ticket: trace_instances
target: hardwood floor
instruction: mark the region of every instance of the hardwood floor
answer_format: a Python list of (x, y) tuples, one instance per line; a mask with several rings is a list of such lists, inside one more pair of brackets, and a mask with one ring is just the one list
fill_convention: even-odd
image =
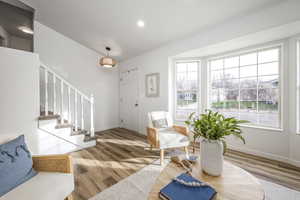
[(145, 137), (134, 132), (123, 129), (113, 129), (96, 134), (97, 140), (97, 146), (71, 153), (73, 159), (75, 180), (75, 190), (73, 193), (74, 200), (86, 200), (123, 179), (143, 168), (155, 160), (159, 158), (159, 151), (151, 151)]
[[(75, 183), (75, 190), (73, 194), (74, 200), (86, 200), (114, 184), (143, 168), (155, 160), (159, 158), (159, 151), (150, 151), (149, 145), (147, 144), (146, 137), (125, 129), (118, 128), (109, 130), (96, 134), (97, 140), (97, 145), (94, 147), (71, 153), (74, 165)], [(300, 191), (300, 169), (296, 167), (283, 163), (259, 157), (230, 150), (226, 154), (225, 159), (257, 176), (259, 178), (279, 184)]]
[(300, 168), (281, 162), (268, 159), (239, 152), (231, 150), (229, 150), (225, 157), (225, 159), (238, 166), (246, 170), (252, 174), (259, 178), (267, 181), (276, 183), (295, 190), (300, 191)]

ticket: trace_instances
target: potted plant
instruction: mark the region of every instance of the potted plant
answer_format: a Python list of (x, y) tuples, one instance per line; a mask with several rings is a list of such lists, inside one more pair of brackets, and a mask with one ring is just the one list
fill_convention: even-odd
[(242, 131), (239, 125), (242, 123), (246, 123), (249, 121), (243, 120), (239, 120), (233, 117), (227, 118), (218, 112), (214, 112), (210, 110), (206, 110), (206, 113), (202, 114), (198, 116), (193, 113), (192, 112), (185, 123), (189, 126), (190, 130), (193, 134), (194, 144), (195, 144), (196, 139), (201, 137), (202, 139), (200, 143), (200, 152), (201, 166), (202, 170), (208, 174), (213, 176), (217, 176), (221, 175), (223, 168), (223, 155), (226, 150), (226, 143), (225, 138), (226, 136), (233, 135), (242, 140), (245, 145), (245, 140), (242, 135)]

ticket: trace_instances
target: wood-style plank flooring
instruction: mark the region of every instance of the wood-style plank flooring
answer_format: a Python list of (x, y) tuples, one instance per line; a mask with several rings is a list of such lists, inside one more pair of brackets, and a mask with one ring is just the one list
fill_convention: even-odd
[[(143, 168), (155, 160), (159, 158), (159, 151), (150, 151), (145, 136), (136, 133), (125, 129), (118, 128), (101, 132), (96, 134), (97, 140), (97, 146), (71, 153), (74, 165), (75, 185), (75, 190), (73, 193), (74, 200), (86, 200), (123, 179)], [(300, 169), (296, 167), (283, 163), (235, 151), (229, 150), (226, 154), (225, 159), (242, 168), (248, 171), (257, 177), (265, 180), (277, 183), (296, 190), (300, 191)], [(198, 147), (196, 150), (199, 151)]]
[(229, 150), (225, 157), (226, 160), (244, 169), (254, 175), (258, 178), (284, 186), (295, 190), (300, 191), (300, 168), (281, 162), (268, 159), (239, 152), (231, 150)]
[(144, 136), (125, 129), (111, 129), (113, 130), (104, 131), (96, 134), (97, 140), (97, 146), (71, 153), (72, 159), (73, 159), (75, 180), (75, 190), (73, 193), (74, 200), (86, 200), (123, 179), (136, 172), (159, 158), (159, 151), (150, 151), (149, 147)]

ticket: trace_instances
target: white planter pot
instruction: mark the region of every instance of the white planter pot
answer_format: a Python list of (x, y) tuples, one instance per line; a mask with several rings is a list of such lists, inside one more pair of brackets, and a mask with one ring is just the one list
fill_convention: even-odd
[(201, 141), (200, 146), (200, 153), (201, 167), (204, 172), (210, 175), (215, 176), (220, 176), (223, 170), (223, 146), (222, 142), (218, 141), (209, 141), (205, 139)]

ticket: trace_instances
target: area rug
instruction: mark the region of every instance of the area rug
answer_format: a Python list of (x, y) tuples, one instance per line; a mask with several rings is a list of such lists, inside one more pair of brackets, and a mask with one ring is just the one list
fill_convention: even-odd
[[(166, 164), (161, 167), (158, 160), (145, 167), (136, 173), (122, 180), (116, 184), (93, 197), (89, 200), (131, 200), (135, 199), (142, 200), (146, 200), (153, 184), (154, 184), (156, 179)], [(266, 195), (266, 200), (300, 200), (300, 192), (287, 188), (283, 186), (260, 179), (260, 181), (265, 191)]]

